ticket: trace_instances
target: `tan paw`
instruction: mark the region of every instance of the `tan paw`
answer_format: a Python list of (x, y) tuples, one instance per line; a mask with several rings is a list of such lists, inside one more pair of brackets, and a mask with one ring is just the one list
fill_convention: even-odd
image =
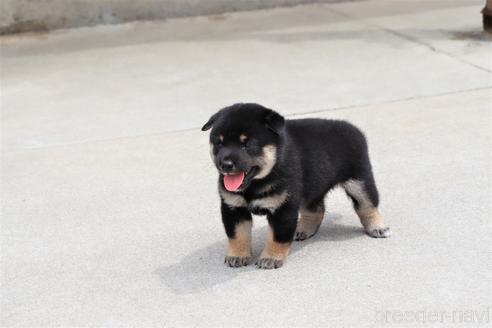
[(383, 228), (371, 229), (367, 229), (366, 232), (368, 235), (374, 238), (386, 238), (390, 236), (391, 236), (391, 231), (389, 227), (385, 227)]
[(249, 265), (251, 262), (251, 257), (249, 256), (241, 257), (243, 256), (226, 256), (224, 260), (224, 263), (230, 267), (240, 267)]
[(259, 258), (256, 262), (256, 266), (260, 269), (275, 269), (279, 268), (283, 266), (284, 260), (280, 259), (270, 258)]

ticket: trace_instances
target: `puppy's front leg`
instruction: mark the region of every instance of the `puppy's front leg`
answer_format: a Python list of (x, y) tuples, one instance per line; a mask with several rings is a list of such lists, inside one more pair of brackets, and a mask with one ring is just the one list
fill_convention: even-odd
[(294, 235), (296, 229), (298, 212), (298, 207), (294, 206), (291, 204), (284, 204), (272, 214), (268, 215), (269, 229), (265, 248), (256, 263), (258, 268), (267, 269), (280, 268), (283, 264), (287, 257)]
[(246, 208), (240, 207), (232, 207), (222, 202), (221, 208), (223, 224), (224, 224), (225, 230), (229, 240), (228, 252), (224, 262), (231, 267), (239, 267), (248, 265), (251, 261), (251, 240), (252, 218), (250, 213)]

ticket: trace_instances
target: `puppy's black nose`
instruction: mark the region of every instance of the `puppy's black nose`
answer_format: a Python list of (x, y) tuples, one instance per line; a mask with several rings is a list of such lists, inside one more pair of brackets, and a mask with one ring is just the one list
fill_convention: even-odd
[(224, 160), (220, 162), (220, 167), (223, 172), (228, 173), (233, 171), (235, 167), (233, 162), (229, 160)]

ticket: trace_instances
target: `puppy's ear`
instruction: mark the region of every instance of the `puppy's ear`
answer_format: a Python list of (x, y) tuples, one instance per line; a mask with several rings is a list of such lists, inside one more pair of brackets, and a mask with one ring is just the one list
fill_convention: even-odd
[(265, 117), (265, 122), (267, 127), (272, 131), (278, 135), (280, 135), (281, 134), (284, 127), (285, 122), (284, 117), (274, 111), (270, 110), (269, 110), (268, 114)]
[(201, 129), (202, 131), (206, 131), (210, 129), (219, 116), (219, 113), (221, 112), (217, 112), (217, 113), (211, 116), (209, 120), (205, 123)]

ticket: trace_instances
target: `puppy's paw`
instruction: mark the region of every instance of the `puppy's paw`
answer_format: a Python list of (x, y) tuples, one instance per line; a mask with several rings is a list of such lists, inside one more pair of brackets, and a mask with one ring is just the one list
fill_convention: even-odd
[(300, 231), (296, 231), (294, 236), (294, 240), (297, 241), (302, 241), (307, 239), (315, 235), (316, 231), (314, 232)]
[(296, 231), (294, 236), (294, 240), (297, 241), (302, 241), (310, 237), (304, 232), (302, 231)]
[(260, 269), (275, 269), (279, 268), (283, 266), (284, 260), (280, 259), (270, 258), (259, 258), (256, 262), (256, 266)]
[(249, 265), (251, 262), (251, 257), (247, 256), (246, 257), (236, 256), (226, 256), (224, 260), (224, 262), (227, 266), (232, 267), (240, 267)]
[(366, 230), (366, 233), (370, 236), (376, 238), (386, 238), (390, 236), (391, 236), (391, 231), (389, 227), (383, 227), (385, 228), (370, 229)]

